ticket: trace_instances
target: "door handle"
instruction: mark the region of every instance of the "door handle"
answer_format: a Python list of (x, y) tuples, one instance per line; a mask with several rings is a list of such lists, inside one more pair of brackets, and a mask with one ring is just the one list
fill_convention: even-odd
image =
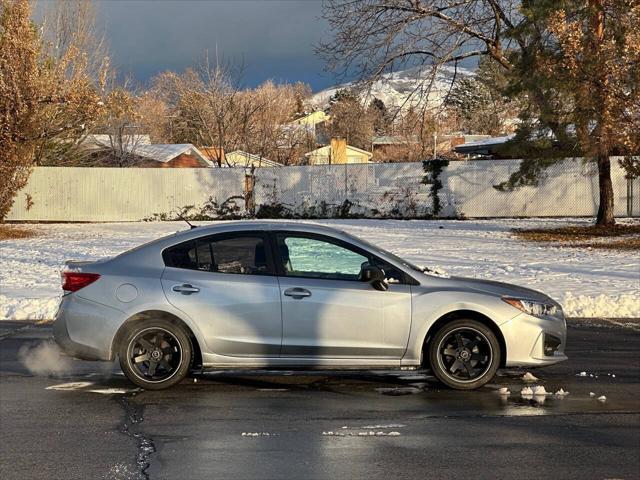
[(301, 299), (305, 297), (309, 297), (312, 295), (310, 291), (306, 289), (297, 287), (293, 288), (285, 289), (284, 294), (285, 296), (289, 296), (294, 298), (295, 299)]
[(181, 293), (184, 295), (188, 295), (199, 292), (201, 290), (197, 287), (195, 287), (189, 284), (184, 284), (180, 285), (174, 285), (172, 288), (173, 291)]

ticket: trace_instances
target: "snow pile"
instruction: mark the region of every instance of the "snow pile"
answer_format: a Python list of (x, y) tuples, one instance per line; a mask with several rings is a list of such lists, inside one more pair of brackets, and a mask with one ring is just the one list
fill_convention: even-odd
[[(407, 425), (401, 424), (388, 424), (386, 425), (369, 425), (361, 427), (364, 429), (372, 430), (381, 429), (402, 428), (406, 426)], [(348, 427), (342, 427), (344, 429)]]
[(415, 394), (422, 392), (422, 388), (412, 387), (392, 387), (390, 388), (385, 387), (381, 388), (376, 388), (375, 390), (383, 395), (398, 396), (404, 395)]
[(341, 437), (350, 436), (366, 437), (381, 436), (401, 436), (400, 432), (394, 431), (390, 432), (378, 431), (365, 431), (355, 432), (323, 431), (322, 434), (324, 436), (337, 436)]
[(77, 390), (85, 388), (94, 384), (93, 382), (69, 382), (61, 384), (53, 385), (44, 388), (47, 390), (70, 391)]
[(532, 388), (527, 386), (522, 388), (521, 393), (522, 396), (532, 396), (533, 394), (533, 390)]
[(564, 391), (561, 387), (559, 390), (555, 392), (555, 395), (558, 396), (562, 397), (568, 395), (569, 395), (569, 393), (568, 391)]
[(0, 319), (25, 320), (53, 319), (57, 311), (60, 301), (61, 294), (48, 297), (18, 297), (10, 298), (5, 295), (0, 295)]
[(536, 386), (535, 385), (532, 389), (534, 395), (547, 395), (548, 393), (545, 388), (544, 386), (540, 385)]
[(576, 317), (591, 318), (595, 317), (636, 318), (640, 316), (640, 297), (636, 294), (622, 294), (618, 295), (604, 294), (595, 296), (581, 295), (575, 295), (571, 292), (567, 292), (561, 300), (561, 304), (566, 312), (571, 312), (571, 317)]
[(529, 372), (527, 372), (523, 375), (522, 379), (523, 381), (528, 382), (534, 382), (538, 380), (539, 379)]
[[(638, 281), (640, 258), (623, 251), (550, 247), (516, 240), (510, 233), (512, 228), (550, 228), (562, 226), (587, 224), (587, 219), (493, 219), (460, 221), (424, 220), (401, 221), (395, 220), (327, 220), (313, 222), (342, 229), (374, 243), (418, 265), (423, 264), (440, 273), (507, 282), (543, 291), (563, 304), (565, 314), (570, 317), (606, 317), (611, 318), (640, 317), (640, 285)], [(0, 319), (53, 319), (61, 294), (60, 273), (67, 260), (95, 260), (116, 255), (143, 243), (188, 228), (183, 222), (159, 222), (155, 223), (56, 224), (24, 225), (38, 233), (30, 239), (3, 240), (0, 245)]]

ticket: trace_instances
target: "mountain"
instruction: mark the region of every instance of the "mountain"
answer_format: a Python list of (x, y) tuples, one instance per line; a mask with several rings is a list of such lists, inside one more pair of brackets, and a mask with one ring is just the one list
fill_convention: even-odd
[[(423, 97), (420, 91), (429, 92), (427, 98), (430, 106), (439, 106), (442, 102), (450, 88), (453, 81), (466, 77), (474, 75), (472, 70), (459, 67), (455, 69), (449, 66), (441, 66), (433, 79), (433, 66), (420, 66), (385, 74), (367, 89), (362, 89), (354, 82), (347, 82), (315, 93), (311, 98), (311, 102), (316, 108), (323, 109), (328, 106), (330, 97), (340, 89), (351, 88), (360, 91), (361, 98), (371, 100), (375, 97), (383, 101), (388, 109), (405, 108), (412, 104), (418, 104)], [(413, 93), (413, 98), (407, 101)]]

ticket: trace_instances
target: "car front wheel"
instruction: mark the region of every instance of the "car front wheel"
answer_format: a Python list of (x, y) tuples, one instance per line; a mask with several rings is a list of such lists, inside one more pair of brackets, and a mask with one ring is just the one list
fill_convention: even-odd
[(127, 378), (140, 387), (150, 390), (158, 390), (168, 388), (178, 383), (186, 377), (192, 361), (193, 350), (190, 339), (180, 327), (165, 320), (148, 319), (135, 323), (128, 329), (119, 346), (119, 357), (120, 365)]
[(434, 374), (440, 381), (451, 388), (466, 390), (475, 389), (484, 385), (493, 378), (500, 364), (501, 358), (500, 346), (494, 333), (488, 327), (481, 323), (470, 319), (462, 319), (448, 323), (438, 330), (429, 343), (429, 358), (431, 367)]

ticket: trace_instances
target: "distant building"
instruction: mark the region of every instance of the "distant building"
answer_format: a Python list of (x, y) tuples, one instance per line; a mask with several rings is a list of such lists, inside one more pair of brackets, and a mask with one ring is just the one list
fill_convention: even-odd
[(315, 126), (321, 123), (328, 121), (331, 117), (322, 110), (318, 110), (294, 120), (289, 124), (311, 126)]
[(147, 145), (138, 145), (129, 152), (142, 160), (134, 166), (149, 168), (205, 168), (212, 167), (213, 163), (205, 156), (192, 144), (151, 144)]
[(218, 165), (219, 161), (224, 165), (225, 161), (225, 155), (224, 148), (207, 146), (201, 146), (197, 148), (200, 152), (216, 166)]
[(346, 144), (345, 139), (339, 139), (333, 138), (330, 145), (321, 147), (305, 154), (309, 165), (332, 164), (342, 164), (347, 163), (351, 164), (360, 163), (370, 163), (373, 156), (373, 153)]
[(265, 158), (260, 156), (239, 150), (237, 150), (226, 154), (226, 165), (233, 167), (282, 167), (282, 164)]
[(385, 135), (383, 136), (375, 136), (372, 141), (372, 150), (376, 156), (376, 160), (380, 162), (391, 161), (414, 161), (419, 154), (420, 150), (420, 143), (416, 135)]
[(296, 119), (286, 124), (280, 125), (281, 137), (278, 142), (280, 148), (290, 148), (294, 145), (298, 144), (303, 140), (306, 144), (309, 139), (317, 144), (328, 143), (325, 132), (325, 123), (331, 119), (323, 110), (318, 110)]
[(89, 134), (84, 138), (80, 144), (81, 146), (91, 150), (98, 150), (108, 148), (118, 148), (121, 143), (126, 148), (133, 148), (138, 145), (147, 145), (151, 144), (150, 137), (148, 134), (130, 134), (118, 136), (114, 136), (109, 134)]
[(453, 148), (455, 153), (466, 155), (471, 158), (476, 157), (493, 157), (496, 153), (496, 149), (501, 146), (514, 137), (514, 134), (497, 137), (490, 137), (475, 141), (459, 144)]
[(373, 137), (372, 144), (374, 148), (389, 146), (393, 146), (414, 145), (419, 143), (418, 137), (414, 135), (406, 136), (397, 136), (385, 135), (383, 136), (377, 136)]

